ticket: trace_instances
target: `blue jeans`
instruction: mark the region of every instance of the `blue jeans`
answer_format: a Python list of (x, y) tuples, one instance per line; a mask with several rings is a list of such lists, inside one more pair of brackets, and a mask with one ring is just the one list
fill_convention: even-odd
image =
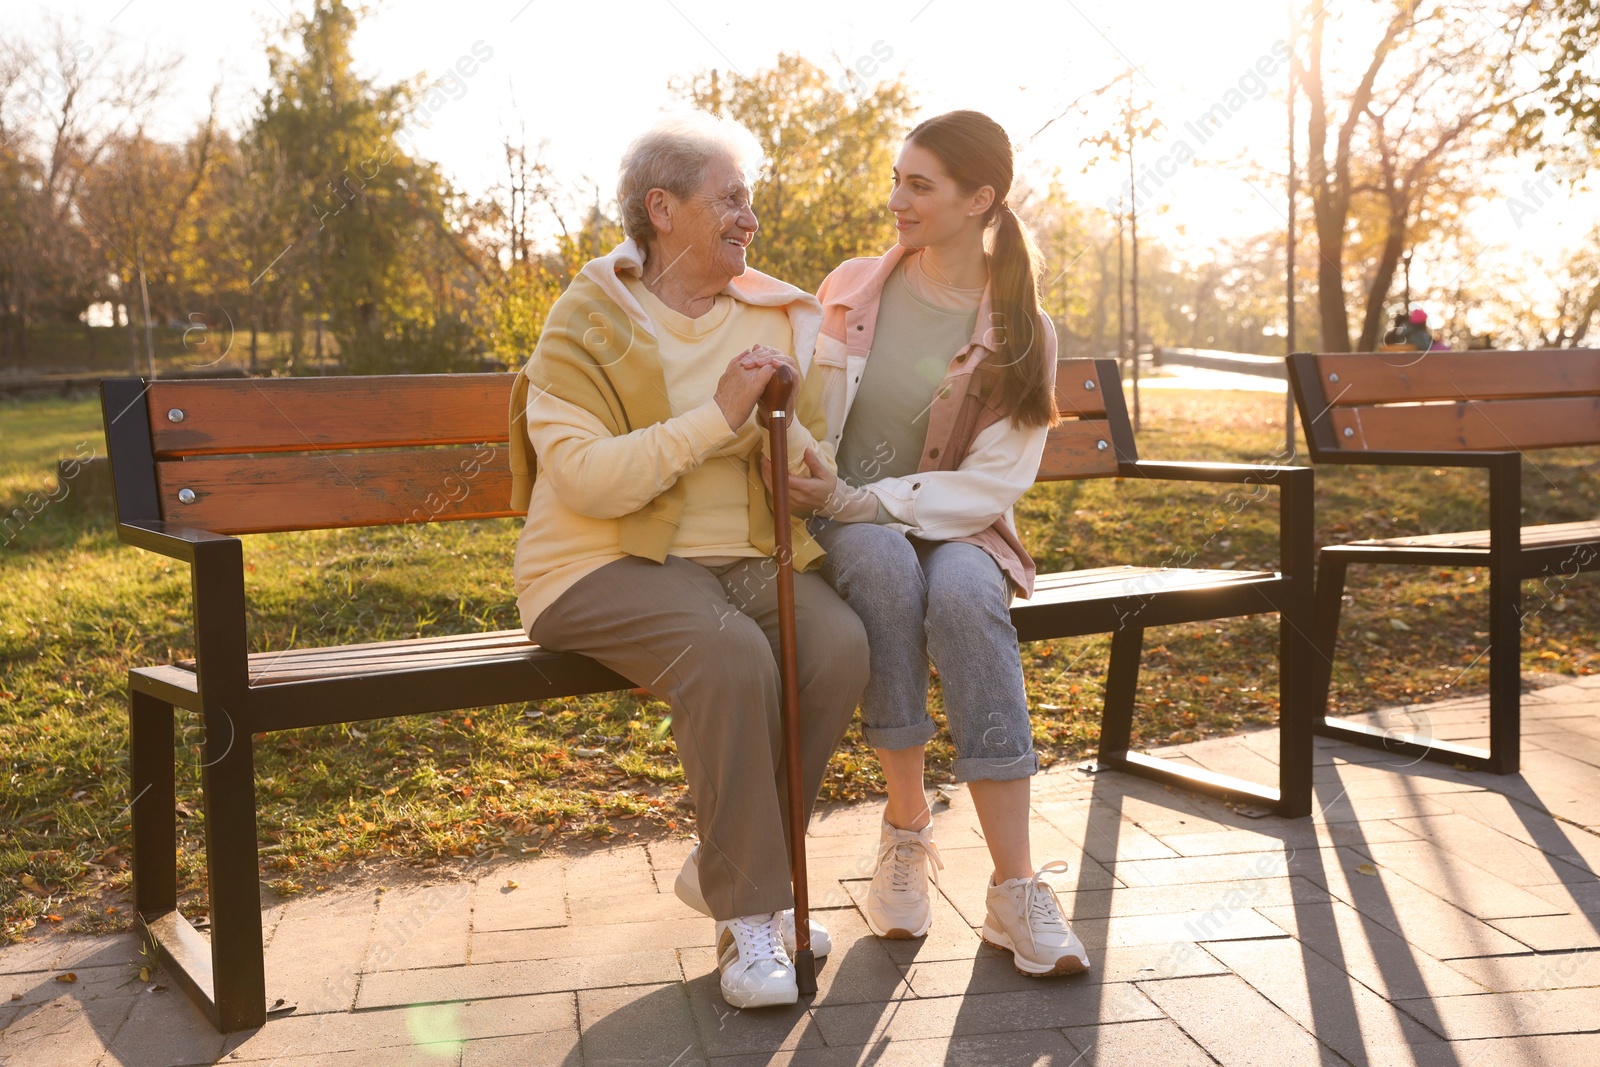
[(875, 748), (897, 750), (925, 745), (936, 731), (927, 709), (930, 660), (939, 672), (948, 724), (957, 754), (953, 770), (958, 781), (1018, 779), (1036, 774), (1039, 764), (1033, 748), (1016, 631), (1009, 616), (1011, 586), (989, 554), (969, 543), (921, 541), (873, 523), (817, 522), (815, 533), (826, 553), (822, 574), (863, 621), (868, 637), (870, 676), (862, 701), (865, 740)]

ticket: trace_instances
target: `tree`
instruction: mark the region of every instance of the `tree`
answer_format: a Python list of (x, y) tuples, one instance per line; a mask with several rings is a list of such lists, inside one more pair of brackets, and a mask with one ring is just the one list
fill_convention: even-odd
[(848, 258), (880, 254), (897, 239), (886, 205), (894, 161), (914, 109), (907, 89), (898, 81), (859, 91), (841, 90), (823, 70), (799, 55), (780, 54), (774, 66), (749, 76), (735, 75), (721, 78), (715, 70), (674, 86), (681, 96), (698, 108), (740, 122), (755, 135), (765, 152), (765, 167), (753, 194), (761, 231), (752, 249), (751, 266), (813, 292), (829, 271)]
[(311, 318), (319, 366), (327, 354), (323, 332), (326, 323), (349, 370), (442, 370), (472, 362), (469, 289), (461, 274), (474, 272), (473, 258), (461, 249), (450, 218), (456, 198), (433, 164), (403, 152), (403, 126), (415, 103), (416, 86), (408, 83), (380, 86), (354, 72), (351, 44), (364, 9), (336, 0), (315, 0), (309, 14), (291, 19), (290, 46), (268, 48), (270, 83), (250, 132), (265, 156), (281, 161), (290, 204), (299, 204), (297, 231), (274, 269), (287, 281), (285, 295), (295, 330), (294, 353), (302, 353), (303, 322)]
[(178, 63), (149, 53), (126, 58), (117, 39), (107, 32), (93, 45), (74, 26), (55, 18), (44, 26), (42, 46), (20, 39), (0, 43), (0, 358), (19, 363), (26, 357), (28, 328), (37, 319), (72, 322), (87, 304), (103, 297), (103, 280), (95, 269), (94, 220), (81, 213), (80, 192), (111, 146), (138, 127)]
[(298, 207), (290, 197), (291, 179), (282, 155), (266, 144), (256, 130), (247, 130), (241, 138), (225, 138), (219, 149), (220, 163), (200, 214), (204, 231), (203, 254), (212, 287), (212, 300), (226, 308), (243, 308), (233, 324), (249, 330), (248, 359), (252, 374), (260, 368), (260, 333), (279, 328), (290, 283), (279, 268), (280, 259), (298, 239)]
[[(1402, 252), (1419, 236), (1412, 230), (1423, 207), (1460, 199), (1459, 177), (1471, 163), (1512, 142), (1515, 105), (1525, 94), (1507, 73), (1525, 47), (1523, 5), (1489, 1), (1450, 4), (1395, 0), (1364, 65), (1349, 73), (1354, 83), (1341, 92), (1332, 88), (1323, 50), (1331, 11), (1323, 4), (1312, 15), (1306, 59), (1296, 59), (1297, 79), (1309, 99), (1307, 183), (1317, 240), (1316, 277), (1322, 351), (1341, 352), (1352, 349), (1350, 302), (1358, 297), (1364, 300), (1357, 349), (1375, 349), (1385, 322), (1386, 302)], [(1367, 210), (1357, 237), (1367, 245), (1348, 267), (1353, 222), (1362, 207)]]
[[(1600, 3), (1595, 0), (1553, 0), (1552, 4), (1535, 4), (1543, 24), (1552, 30), (1555, 38), (1540, 88), (1546, 94), (1557, 118), (1563, 120), (1567, 130), (1594, 146), (1600, 146), (1600, 67), (1596, 66), (1595, 48), (1600, 39)], [(1545, 118), (1541, 108), (1535, 113), (1537, 118)]]

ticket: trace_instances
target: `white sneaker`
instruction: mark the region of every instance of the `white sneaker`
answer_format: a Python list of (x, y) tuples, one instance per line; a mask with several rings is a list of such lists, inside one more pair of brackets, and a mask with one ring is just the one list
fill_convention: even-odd
[(893, 939), (909, 939), (924, 936), (931, 925), (932, 909), (929, 887), (930, 876), (937, 882), (937, 870), (944, 867), (932, 839), (932, 823), (917, 832), (893, 827), (885, 818), (881, 826), (879, 855), (863, 910), (866, 923), (877, 937)]
[[(698, 859), (700, 846), (696, 845), (684, 862), (677, 876), (674, 887), (675, 895), (686, 905), (708, 917), (712, 915), (700, 889), (698, 871)], [(831, 938), (826, 928), (813, 918), (809, 920), (811, 936), (811, 949), (815, 957), (827, 956), (831, 950)], [(797, 950), (793, 908), (778, 913), (782, 928), (782, 939), (786, 950), (792, 958)]]
[(796, 972), (781, 940), (780, 922), (775, 914), (767, 913), (716, 922), (717, 949), (722, 997), (733, 1008), (745, 1008), (794, 1004), (799, 999)]
[(1056, 861), (1042, 868), (1031, 878), (1013, 879), (988, 887), (986, 917), (982, 932), (983, 940), (997, 947), (1012, 951), (1016, 971), (1029, 976), (1045, 976), (1082, 973), (1090, 967), (1087, 951), (1061, 912), (1056, 892), (1042, 877), (1048, 873), (1066, 873), (1069, 868), (1065, 862)]

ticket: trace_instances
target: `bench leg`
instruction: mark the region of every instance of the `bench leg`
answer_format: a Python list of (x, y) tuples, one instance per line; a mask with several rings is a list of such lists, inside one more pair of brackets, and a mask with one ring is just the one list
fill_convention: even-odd
[(1303, 598), (1290, 598), (1290, 602), (1280, 607), (1279, 690), (1280, 715), (1279, 796), (1275, 813), (1286, 818), (1299, 818), (1312, 813), (1313, 776), (1312, 732), (1314, 723), (1321, 719), (1323, 712), (1314, 701), (1314, 669), (1320, 659), (1313, 635), (1313, 609)]
[(208, 875), (211, 912), (211, 948), (218, 1029), (225, 1033), (262, 1025), (267, 1017), (255, 811), (252, 741), (249, 731), (236, 727), (225, 711), (218, 709), (206, 713), (205, 764), (202, 769)]
[[(1413, 762), (1423, 759), (1502, 774), (1515, 773), (1519, 767), (1520, 729), (1520, 587), (1514, 575), (1514, 560), (1501, 569), (1490, 563), (1490, 747), (1488, 751), (1427, 736), (1328, 716), (1328, 697), (1347, 562), (1324, 552), (1319, 557), (1313, 636), (1312, 689), (1313, 729), (1316, 734), (1388, 752)], [(1497, 572), (1513, 575), (1504, 581), (1496, 580)], [(1407, 562), (1386, 559), (1374, 562)]]
[(1521, 634), (1520, 585), (1513, 563), (1500, 566), (1491, 561), (1489, 590), (1490, 612), (1490, 649), (1489, 672), (1490, 707), (1490, 753), (1485, 768), (1496, 774), (1515, 774), (1520, 768), (1520, 653)]
[(1102, 762), (1111, 762), (1127, 757), (1131, 744), (1131, 728), (1136, 699), (1137, 683), (1142, 652), (1143, 628), (1130, 627), (1113, 632), (1107, 678), (1098, 758)]
[(133, 874), (135, 911), (141, 918), (150, 919), (175, 910), (177, 889), (174, 728), (173, 705), (133, 689), (130, 694), (130, 804), (133, 832)]
[(1312, 635), (1316, 651), (1311, 666), (1311, 705), (1313, 719), (1319, 726), (1327, 715), (1332, 672), (1348, 564), (1342, 559), (1324, 552), (1319, 557), (1315, 591), (1315, 604)]

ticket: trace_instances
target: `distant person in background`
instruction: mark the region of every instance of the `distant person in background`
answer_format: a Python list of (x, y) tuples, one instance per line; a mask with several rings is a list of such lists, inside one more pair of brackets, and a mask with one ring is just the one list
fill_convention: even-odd
[(1408, 333), (1409, 322), (1407, 314), (1403, 311), (1396, 313), (1390, 328), (1384, 335), (1383, 344), (1386, 349), (1401, 349), (1410, 347), (1410, 341)]
[(1407, 319), (1405, 330), (1408, 342), (1418, 351), (1429, 351), (1441, 346), (1435, 345), (1433, 337), (1427, 326), (1428, 315), (1424, 309), (1419, 307), (1411, 310)]

